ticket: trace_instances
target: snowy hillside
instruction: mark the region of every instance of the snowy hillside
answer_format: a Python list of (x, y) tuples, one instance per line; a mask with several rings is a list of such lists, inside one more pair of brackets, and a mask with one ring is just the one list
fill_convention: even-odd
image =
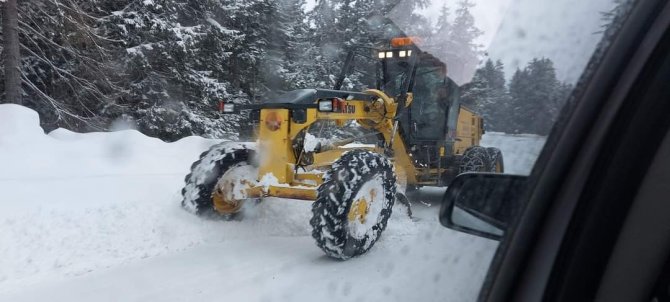
[[(201, 152), (217, 141), (188, 137), (173, 143), (165, 143), (132, 130), (104, 133), (79, 134), (60, 129), (44, 135), (35, 112), (17, 105), (0, 105), (0, 301), (307, 301), (378, 300), (395, 301), (474, 300), (498, 243), (445, 229), (437, 221), (438, 200), (443, 190), (424, 190), (414, 204), (415, 220), (395, 214), (381, 239), (367, 255), (342, 262), (327, 258), (310, 237), (310, 203), (303, 201), (268, 198), (242, 221), (208, 221), (181, 210), (179, 192), (191, 164)], [(527, 174), (544, 141), (543, 137), (490, 133), (485, 135), (483, 145), (500, 147), (504, 153), (507, 172)]]

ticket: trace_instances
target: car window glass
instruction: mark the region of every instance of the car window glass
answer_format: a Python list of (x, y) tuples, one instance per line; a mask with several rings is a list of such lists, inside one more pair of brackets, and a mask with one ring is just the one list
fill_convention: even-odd
[[(592, 55), (612, 17), (624, 5), (616, 1), (521, 1), (497, 2), (500, 14), (491, 14), (488, 10), (489, 6), (467, 5), (475, 23), (481, 31), (467, 31), (467, 36), (480, 47), (462, 46), (452, 40), (468, 18), (463, 16), (463, 6), (441, 11), (436, 9), (430, 12), (437, 18), (448, 13), (448, 25), (440, 33), (423, 41), (423, 48), (446, 63), (449, 77), (460, 85), (460, 103), (482, 115), (485, 132), (480, 145), (502, 149), (506, 173), (525, 175), (529, 174), (561, 109)], [(469, 206), (460, 207), (457, 203), (453, 213), (454, 223), (493, 234), (502, 233), (495, 225), (478, 218), (479, 213), (468, 212)], [(497, 245), (485, 238), (467, 237), (480, 243), (477, 247), (469, 246), (469, 250), (489, 262)], [(440, 192), (425, 188), (417, 192), (414, 198), (433, 204), (439, 202)], [(457, 297), (465, 301), (474, 300), (478, 293), (478, 287), (473, 287), (469, 293), (458, 296), (451, 296), (445, 289), (443, 297)], [(460, 280), (467, 280), (481, 286), (484, 274), (483, 270), (481, 275), (474, 274)], [(403, 30), (420, 35), (421, 28), (407, 26)], [(444, 240), (451, 235), (460, 236), (445, 229)], [(470, 263), (469, 270), (486, 269)], [(449, 242), (465, 242), (461, 239)], [(453, 272), (459, 270), (452, 266)]]
[[(458, 174), (476, 172), (528, 175), (566, 101), (609, 24), (633, 2), (621, 0), (188, 0), (1, 0), (3, 61), (0, 109), (0, 301), (181, 300), (221, 301), (471, 301), (475, 300), (499, 242), (443, 228), (438, 221), (438, 211), (447, 186)], [(500, 224), (469, 212), (459, 207), (461, 221), (500, 232)], [(509, 213), (491, 209), (493, 218), (507, 217)]]

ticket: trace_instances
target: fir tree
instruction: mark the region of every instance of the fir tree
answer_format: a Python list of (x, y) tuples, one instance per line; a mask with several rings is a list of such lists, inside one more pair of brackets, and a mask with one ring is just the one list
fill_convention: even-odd
[(305, 0), (277, 0), (277, 7), (278, 21), (275, 28), (280, 30), (274, 37), (276, 44), (278, 39), (281, 49), (277, 52), (281, 53), (281, 62), (282, 66), (281, 73), (277, 75), (282, 81), (281, 91), (285, 91), (300, 88), (305, 88), (312, 80), (313, 76), (310, 71), (312, 65), (304, 52), (311, 47), (308, 35), (309, 29), (306, 22), (307, 17), (304, 11)]
[(461, 85), (466, 83), (472, 80), (482, 53), (480, 49), (482, 47), (476, 41), (482, 33), (475, 25), (474, 18), (470, 11), (474, 4), (469, 0), (464, 0), (459, 2), (454, 14), (453, 19), (449, 7), (445, 4), (441, 7), (439, 16), (435, 27), (423, 48), (437, 57), (446, 63), (449, 76), (457, 83)]
[(448, 6), (444, 3), (440, 10), (440, 14), (437, 20), (434, 33), (432, 34), (431, 38), (437, 38), (437, 43), (441, 44), (445, 43), (447, 39), (444, 39), (449, 37), (449, 33), (451, 29), (451, 24), (449, 20), (450, 14), (450, 10)]
[(498, 61), (494, 63), (489, 58), (484, 65), (476, 71), (472, 81), (462, 86), (462, 103), (483, 116), (488, 130), (499, 131), (503, 131), (504, 126), (507, 121), (507, 117), (504, 112), (507, 111), (507, 105), (509, 102), (509, 97), (506, 91), (504, 73), (502, 62)]
[(535, 58), (522, 70), (517, 70), (510, 82), (509, 91), (511, 98), (511, 120), (513, 121), (506, 130), (507, 132), (518, 133), (534, 133), (543, 135), (547, 135), (550, 131), (567, 97), (572, 89), (572, 85), (561, 83), (557, 80), (554, 66), (551, 60), (544, 58), (539, 59)]
[[(122, 98), (123, 104), (134, 110), (127, 110), (130, 117), (136, 120), (141, 130), (148, 134), (171, 140), (194, 134), (210, 137), (229, 137), (236, 132), (238, 118), (229, 116), (222, 117), (215, 111), (217, 100), (237, 101), (247, 101), (254, 91), (252, 84), (257, 74), (257, 59), (262, 55), (263, 41), (250, 43), (258, 33), (251, 30), (245, 33), (225, 23), (232, 18), (238, 22), (245, 22), (257, 19), (257, 15), (263, 6), (262, 1), (250, 1), (242, 3), (231, 1), (214, 2), (205, 0), (182, 2), (170, 0), (149, 1), (131, 1), (120, 10), (113, 13), (108, 24), (108, 31), (124, 42), (124, 59), (126, 95)], [(240, 46), (245, 42), (250, 46), (245, 48)], [(249, 23), (240, 25), (249, 29)]]
[(479, 58), (481, 54), (480, 50), (481, 46), (475, 41), (483, 33), (475, 25), (473, 16), (469, 10), (475, 5), (469, 0), (463, 0), (459, 2), (458, 7), (455, 12), (455, 17), (448, 35), (448, 43), (444, 49), (444, 53), (440, 57), (445, 59), (450, 77), (459, 84), (467, 82), (472, 76), (479, 62)]
[(417, 13), (417, 10), (425, 8), (429, 5), (430, 1), (426, 0), (380, 0), (378, 4), (373, 8), (391, 20), (408, 35), (419, 37), (423, 39), (428, 39), (433, 31), (433, 28), (429, 21), (423, 16)]

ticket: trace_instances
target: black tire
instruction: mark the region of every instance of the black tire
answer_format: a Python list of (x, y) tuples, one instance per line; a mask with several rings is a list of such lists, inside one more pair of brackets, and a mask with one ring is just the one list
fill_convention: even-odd
[(461, 159), (459, 169), (459, 173), (474, 172), (490, 172), (491, 162), (486, 148), (479, 146), (471, 146), (465, 150)]
[(408, 194), (412, 194), (418, 192), (420, 190), (420, 186), (416, 185), (407, 185), (405, 188), (405, 193)]
[(504, 173), (504, 166), (503, 155), (500, 149), (493, 147), (490, 147), (486, 148), (489, 159), (490, 164), (489, 171), (491, 172), (500, 173)]
[[(379, 154), (364, 150), (355, 150), (346, 153), (334, 163), (330, 171), (325, 174), (323, 184), (317, 189), (317, 198), (313, 204), (312, 209), (313, 215), (310, 222), (313, 229), (312, 236), (316, 241), (317, 246), (323, 250), (328, 256), (338, 259), (345, 260), (365, 253), (372, 247), (386, 227), (396, 196), (396, 177), (393, 171), (393, 165), (387, 158)], [(370, 228), (365, 230), (364, 235), (355, 235), (356, 231), (350, 229), (349, 213), (359, 191), (364, 185), (380, 176), (384, 192), (383, 198), (379, 201), (383, 203), (375, 205), (381, 207), (376, 220)]]
[(212, 200), (212, 192), (220, 177), (233, 166), (244, 163), (250, 163), (255, 151), (247, 148), (247, 145), (236, 143), (226, 142), (212, 146), (208, 151), (202, 153), (199, 159), (191, 165), (191, 172), (185, 178), (185, 185), (181, 192), (182, 196), (181, 206), (188, 211), (197, 215), (212, 218), (224, 218), (229, 219), (235, 215), (223, 215), (218, 213), (214, 208)]
[(406, 213), (411, 219), (413, 216), (411, 208), (411, 203), (406, 195), (398, 192), (396, 195), (396, 201), (404, 207), (406, 208)]

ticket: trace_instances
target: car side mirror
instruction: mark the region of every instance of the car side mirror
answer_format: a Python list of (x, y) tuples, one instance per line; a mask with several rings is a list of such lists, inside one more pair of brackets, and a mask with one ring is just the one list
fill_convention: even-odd
[(447, 188), (440, 211), (440, 221), (445, 227), (486, 238), (500, 240), (513, 220), (522, 208), (524, 200), (522, 195), (527, 181), (527, 176), (489, 173), (465, 173), (456, 177)]

